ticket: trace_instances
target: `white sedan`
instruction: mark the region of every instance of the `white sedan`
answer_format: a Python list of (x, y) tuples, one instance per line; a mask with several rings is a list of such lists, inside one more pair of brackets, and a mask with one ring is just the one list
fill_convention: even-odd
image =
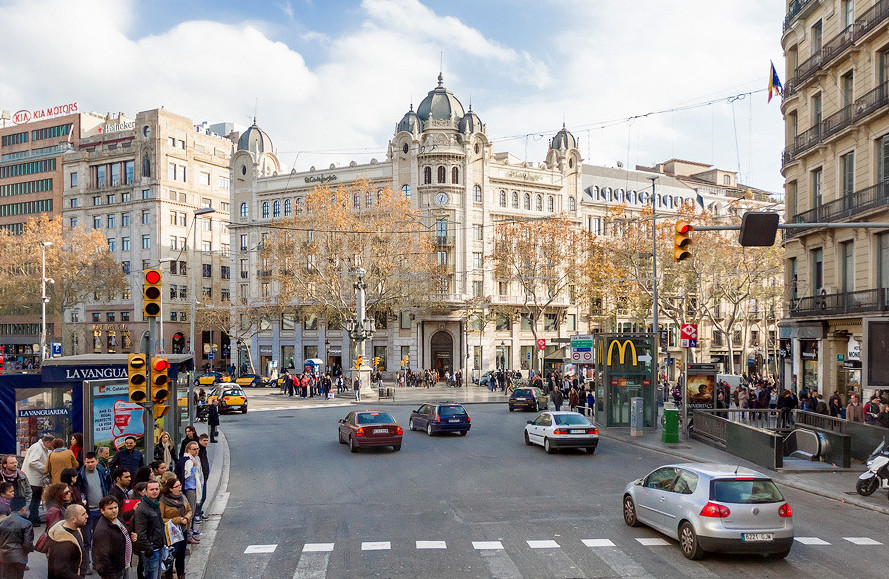
[(585, 416), (576, 412), (564, 411), (551, 412), (547, 411), (539, 414), (535, 419), (528, 421), (525, 430), (524, 437), (526, 445), (537, 444), (542, 445), (547, 453), (553, 453), (556, 449), (567, 448), (584, 448), (591, 456), (595, 451), (599, 440), (597, 427)]

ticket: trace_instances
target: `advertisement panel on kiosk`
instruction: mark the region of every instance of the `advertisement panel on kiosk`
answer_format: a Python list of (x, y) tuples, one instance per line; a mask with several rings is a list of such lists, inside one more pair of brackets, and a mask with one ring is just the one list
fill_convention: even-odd
[(114, 453), (122, 447), (127, 436), (135, 436), (139, 449), (144, 449), (144, 410), (142, 406), (129, 401), (128, 385), (126, 381), (88, 381), (86, 384), (89, 395), (85, 397), (84, 422), (93, 426), (84, 434), (93, 446), (108, 446)]

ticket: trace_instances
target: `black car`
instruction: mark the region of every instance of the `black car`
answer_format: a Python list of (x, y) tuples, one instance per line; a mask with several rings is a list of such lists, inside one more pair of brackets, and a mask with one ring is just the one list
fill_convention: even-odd
[(458, 432), (464, 437), (471, 428), (470, 417), (462, 405), (454, 403), (444, 403), (442, 404), (425, 404), (412, 412), (409, 421), (409, 430), (425, 430), (429, 436), (439, 432)]
[(548, 399), (545, 393), (540, 388), (530, 387), (521, 387), (515, 389), (508, 400), (509, 410), (513, 411), (517, 408), (522, 408), (534, 411), (538, 411), (548, 408)]

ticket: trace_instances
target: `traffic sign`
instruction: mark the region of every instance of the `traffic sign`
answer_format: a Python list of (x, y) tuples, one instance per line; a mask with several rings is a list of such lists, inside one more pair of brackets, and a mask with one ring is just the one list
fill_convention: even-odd
[(545, 350), (546, 346), (546, 339), (542, 338), (541, 338), (537, 340), (537, 346), (538, 350)]
[(213, 352), (210, 352), (208, 355), (208, 359), (213, 360), (215, 357)]
[(572, 361), (581, 361), (582, 357), (582, 353), (577, 351), (573, 351), (571, 357)]
[(592, 352), (584, 352), (583, 351), (582, 356), (583, 361), (588, 362), (592, 361)]
[(680, 328), (680, 337), (681, 347), (690, 348), (697, 347), (697, 339), (698, 337), (697, 324), (682, 324)]

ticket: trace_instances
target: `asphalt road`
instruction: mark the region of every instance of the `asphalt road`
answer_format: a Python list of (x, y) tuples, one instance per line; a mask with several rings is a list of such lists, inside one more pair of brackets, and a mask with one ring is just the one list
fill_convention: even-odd
[(402, 451), (370, 449), (353, 454), (337, 442), (337, 421), (353, 407), (286, 409), (223, 417), (223, 426), (231, 450), (230, 496), (218, 529), (206, 574), (207, 578), (400, 577), (744, 577), (843, 577), (879, 574), (889, 535), (886, 516), (791, 489), (781, 489), (793, 507), (797, 540), (789, 557), (782, 561), (750, 556), (711, 556), (701, 562), (686, 561), (673, 540), (649, 542), (661, 535), (646, 528), (628, 528), (621, 518), (620, 501), (624, 484), (673, 459), (658, 453), (604, 438), (593, 456), (574, 450), (547, 456), (540, 447), (525, 447), (521, 430), (532, 413), (509, 413), (504, 405), (467, 405), (474, 426), (468, 436), (435, 436), (406, 430), (411, 406), (386, 407), (406, 429)]

